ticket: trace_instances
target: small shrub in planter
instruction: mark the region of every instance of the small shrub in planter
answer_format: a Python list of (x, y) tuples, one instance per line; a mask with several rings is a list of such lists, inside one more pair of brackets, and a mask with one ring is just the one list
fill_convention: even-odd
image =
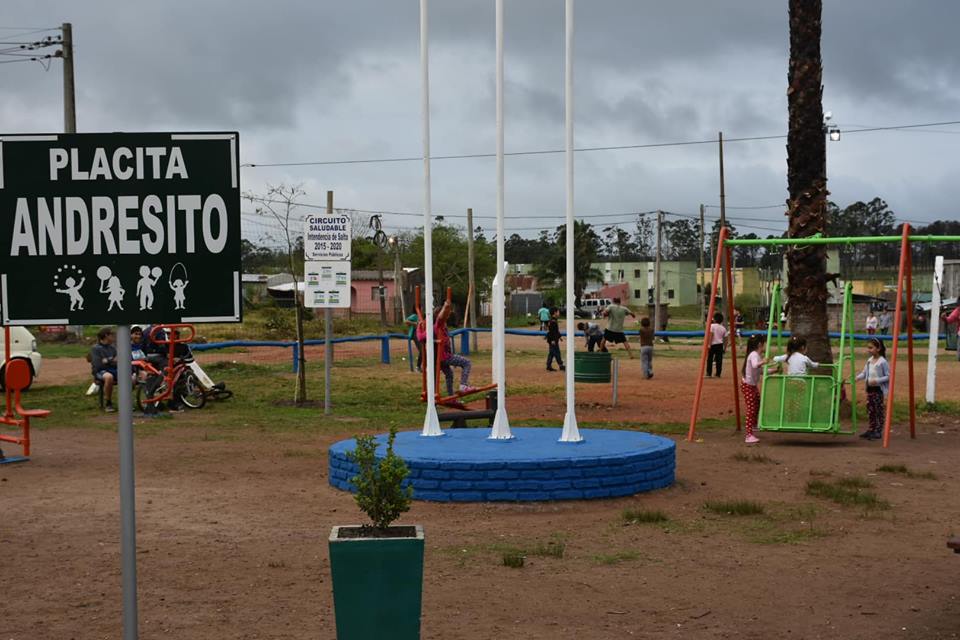
[(390, 526), (400, 515), (409, 510), (413, 492), (411, 487), (402, 485), (410, 472), (404, 461), (392, 450), (397, 430), (391, 428), (384, 457), (377, 459), (377, 440), (372, 436), (357, 436), (355, 450), (347, 456), (358, 468), (358, 474), (350, 480), (357, 489), (355, 497), (358, 507), (369, 517), (369, 523), (362, 525), (334, 527), (329, 540), (330, 558), (338, 640), (389, 638), (397, 640), (419, 639), (424, 545), (422, 526)]
[(347, 453), (348, 459), (359, 467), (359, 473), (350, 480), (357, 489), (355, 499), (358, 506), (369, 518), (373, 528), (380, 530), (381, 534), (403, 513), (409, 510), (414, 490), (411, 486), (403, 487), (403, 483), (409, 474), (409, 470), (405, 462), (394, 452), (393, 447), (397, 431), (394, 426), (389, 433), (385, 458), (378, 461), (376, 457), (377, 444), (374, 437), (369, 435), (357, 436), (355, 451)]

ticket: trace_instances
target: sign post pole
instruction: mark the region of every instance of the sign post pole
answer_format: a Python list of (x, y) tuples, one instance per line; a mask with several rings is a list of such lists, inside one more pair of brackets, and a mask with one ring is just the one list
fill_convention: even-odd
[(118, 325), (117, 330), (118, 428), (120, 463), (121, 566), (122, 586), (122, 618), (123, 640), (137, 640), (138, 634), (136, 544), (135, 467), (132, 421), (132, 377), (130, 325)]
[(325, 384), (324, 403), (324, 413), (329, 415), (331, 411), (331, 371), (333, 356), (332, 308), (350, 308), (352, 301), (351, 262), (352, 221), (349, 215), (335, 212), (333, 205), (333, 191), (327, 191), (327, 211), (323, 214), (312, 214), (305, 217), (304, 224), (304, 306), (324, 309), (325, 338), (324, 375)]

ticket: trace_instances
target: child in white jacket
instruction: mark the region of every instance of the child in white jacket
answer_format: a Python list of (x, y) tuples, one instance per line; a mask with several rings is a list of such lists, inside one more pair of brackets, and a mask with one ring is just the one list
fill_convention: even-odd
[(885, 346), (879, 338), (870, 338), (866, 347), (869, 357), (862, 371), (856, 376), (856, 380), (866, 380), (867, 405), (869, 424), (868, 430), (859, 436), (864, 439), (875, 440), (882, 438), (883, 423), (885, 416), (885, 400), (889, 392), (890, 367), (885, 357)]
[(819, 367), (820, 365), (806, 356), (807, 342), (805, 338), (798, 336), (792, 336), (787, 344), (787, 353), (784, 355), (776, 356), (771, 360), (775, 363), (781, 364), (786, 363), (787, 375), (806, 375), (809, 369)]

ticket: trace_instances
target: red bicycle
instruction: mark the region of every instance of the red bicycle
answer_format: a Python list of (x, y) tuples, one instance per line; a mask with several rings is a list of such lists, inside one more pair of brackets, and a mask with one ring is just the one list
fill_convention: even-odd
[[(185, 345), (195, 337), (194, 326), (187, 324), (155, 325), (151, 330), (149, 339), (155, 343), (168, 345), (167, 364), (161, 372), (150, 360), (137, 360), (132, 363), (146, 374), (145, 379), (137, 384), (136, 397), (136, 405), (138, 410), (142, 411), (146, 408), (157, 408), (161, 402), (172, 398), (193, 409), (199, 409), (205, 405), (207, 396), (199, 380), (190, 367), (192, 356), (188, 347), (184, 353), (177, 354), (177, 345)], [(184, 330), (189, 332), (185, 338), (182, 334)]]

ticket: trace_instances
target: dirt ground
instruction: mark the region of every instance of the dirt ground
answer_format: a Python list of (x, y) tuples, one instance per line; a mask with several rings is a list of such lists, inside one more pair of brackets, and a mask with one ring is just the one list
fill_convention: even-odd
[[(946, 538), (960, 529), (960, 418), (923, 416), (917, 440), (911, 441), (898, 424), (889, 450), (858, 439), (763, 435), (761, 446), (747, 449), (734, 431), (705, 432), (699, 442), (677, 441), (677, 484), (670, 489), (623, 499), (532, 504), (437, 504), (417, 502), (400, 522), (423, 524), (427, 540), (421, 637), (440, 640), (682, 638), (960, 638), (960, 603), (957, 592), (960, 558), (945, 547)], [(139, 433), (136, 440), (141, 638), (225, 639), (331, 639), (335, 637), (326, 540), (331, 526), (360, 521), (352, 497), (327, 484), (326, 451), (331, 443), (354, 434), (345, 430), (320, 436), (240, 430), (224, 433), (174, 423), (167, 429)], [(120, 635), (119, 500), (116, 434), (107, 428), (36, 430), (34, 459), (28, 464), (0, 466), (0, 640), (115, 639)], [(652, 381), (639, 380), (639, 361), (626, 361), (620, 408), (609, 409), (609, 385), (578, 385), (580, 420), (682, 422), (688, 420), (696, 360), (662, 357)], [(866, 478), (891, 509), (869, 512), (805, 495), (808, 480), (830, 481), (851, 476)], [(556, 375), (556, 392), (535, 401), (522, 393), (509, 399), (511, 416), (538, 417), (556, 425), (563, 408), (562, 374), (546, 374), (532, 361), (510, 366), (509, 376), (541, 383)], [(503, 547), (528, 548), (553, 539), (566, 542), (564, 558), (529, 555), (521, 570), (501, 566)], [(724, 416), (731, 410), (729, 379), (706, 381), (704, 416)], [(765, 516), (718, 516), (704, 509), (705, 501), (753, 500), (765, 506)], [(46, 361), (42, 384), (86, 379), (86, 362)], [(622, 525), (621, 514), (626, 508), (662, 510), (670, 519), (662, 525)], [(877, 466), (903, 464), (916, 473), (933, 472), (935, 479), (878, 473)], [(957, 380), (957, 363), (945, 357), (940, 381)], [(957, 389), (939, 384), (944, 399), (956, 398)], [(758, 462), (733, 458), (743, 453), (764, 455)], [(489, 366), (478, 361), (477, 377), (489, 375)]]

